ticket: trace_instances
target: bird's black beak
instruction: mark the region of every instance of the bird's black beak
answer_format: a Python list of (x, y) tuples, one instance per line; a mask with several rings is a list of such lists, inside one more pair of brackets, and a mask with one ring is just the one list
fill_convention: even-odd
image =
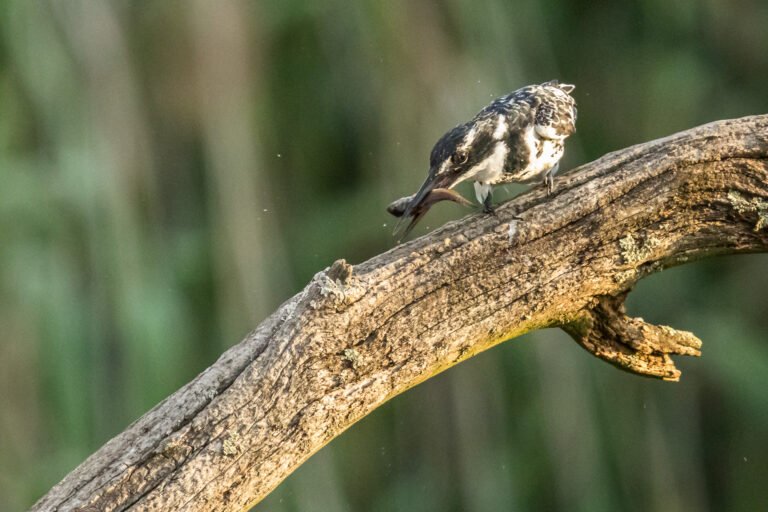
[(431, 169), (427, 179), (422, 185), (419, 190), (414, 196), (404, 213), (404, 217), (408, 217), (412, 215), (414, 211), (422, 207), (432, 191), (436, 189), (450, 189), (456, 184), (458, 176), (451, 172), (437, 173), (435, 168)]
[[(431, 195), (436, 189), (449, 189), (456, 183), (456, 179), (448, 174), (439, 175), (431, 171), (428, 179), (424, 182), (419, 190), (413, 197), (405, 208), (395, 229), (395, 235), (402, 233), (399, 238), (405, 238), (424, 214), (428, 211), (435, 202), (446, 199), (461, 203), (461, 201), (445, 196)], [(409, 218), (411, 218), (410, 222), (406, 225), (403, 223)]]

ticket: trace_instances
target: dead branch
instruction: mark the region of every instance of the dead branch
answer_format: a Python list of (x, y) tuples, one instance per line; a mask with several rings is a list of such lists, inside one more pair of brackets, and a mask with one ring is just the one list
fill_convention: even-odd
[(768, 244), (768, 114), (714, 123), (612, 153), (559, 178), (553, 198), (536, 189), (507, 203), (493, 216), (475, 214), (353, 267), (341, 260), (315, 276), (305, 289), (284, 304), (241, 343), (224, 353), (217, 362), (97, 451), (38, 502), (31, 510), (162, 510), (215, 511), (243, 510), (261, 499), (313, 453), (382, 403), (432, 376), (500, 342), (535, 329), (559, 326), (592, 354), (631, 372), (676, 381), (679, 376), (670, 355), (698, 355), (702, 343), (691, 334), (626, 316), (622, 301), (635, 282), (648, 274), (703, 257), (721, 254), (767, 251)]

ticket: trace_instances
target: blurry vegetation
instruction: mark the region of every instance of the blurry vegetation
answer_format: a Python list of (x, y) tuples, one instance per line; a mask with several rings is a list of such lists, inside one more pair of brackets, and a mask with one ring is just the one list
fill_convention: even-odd
[[(359, 262), (392, 246), (391, 222), (383, 208), (390, 200), (413, 192), (424, 176), (430, 147), (445, 130), (470, 117), (492, 98), (526, 84), (556, 78), (575, 83), (580, 112), (577, 136), (570, 138), (562, 168), (567, 169), (610, 151), (712, 120), (768, 112), (768, 3), (758, 0), (732, 2), (637, 0), (631, 2), (530, 0), (306, 1), (295, 0), (136, 2), (0, 0), (0, 510), (23, 510), (106, 440), (195, 375), (336, 257)], [(640, 283), (629, 309), (653, 321), (695, 331), (705, 342), (703, 359), (683, 362), (682, 384), (660, 383), (625, 374), (587, 355), (559, 331), (538, 332), (501, 346), (425, 383), (372, 414), (312, 459), (258, 507), (257, 511), (717, 510), (754, 511), (768, 504), (768, 344), (768, 274), (764, 255), (708, 261), (668, 271)], [(415, 233), (466, 213), (452, 205), (438, 206)]]

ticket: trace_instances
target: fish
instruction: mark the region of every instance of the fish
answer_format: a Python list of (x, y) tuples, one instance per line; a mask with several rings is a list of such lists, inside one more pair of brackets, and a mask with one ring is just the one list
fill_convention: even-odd
[[(408, 215), (411, 219), (410, 223), (406, 227), (402, 235), (404, 239), (422, 216), (435, 204), (442, 201), (450, 201), (470, 208), (474, 204), (455, 191), (450, 189), (442, 188), (436, 188), (431, 190), (416, 208), (412, 208)], [(410, 196), (399, 198), (388, 205), (387, 210), (390, 214), (401, 219), (401, 223), (408, 208), (416, 194)]]

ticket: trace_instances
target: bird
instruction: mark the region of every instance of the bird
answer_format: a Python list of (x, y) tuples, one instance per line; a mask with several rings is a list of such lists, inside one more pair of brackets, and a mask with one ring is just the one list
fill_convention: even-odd
[[(404, 238), (431, 206), (442, 200), (456, 200), (454, 196), (446, 193), (433, 194), (436, 189), (451, 189), (465, 180), (473, 180), (475, 194), (485, 213), (493, 213), (492, 192), (493, 186), (501, 184), (542, 182), (549, 196), (553, 189), (553, 176), (557, 171), (564, 152), (564, 140), (574, 133), (577, 115), (576, 103), (570, 93), (575, 89), (574, 85), (553, 80), (539, 84), (528, 85), (494, 100), (467, 122), (456, 126), (443, 135), (434, 146), (430, 154), (430, 168), (426, 179), (416, 194), (393, 202), (387, 209), (394, 215), (401, 218), (396, 229)], [(409, 218), (411, 222), (402, 230), (403, 221)]]

